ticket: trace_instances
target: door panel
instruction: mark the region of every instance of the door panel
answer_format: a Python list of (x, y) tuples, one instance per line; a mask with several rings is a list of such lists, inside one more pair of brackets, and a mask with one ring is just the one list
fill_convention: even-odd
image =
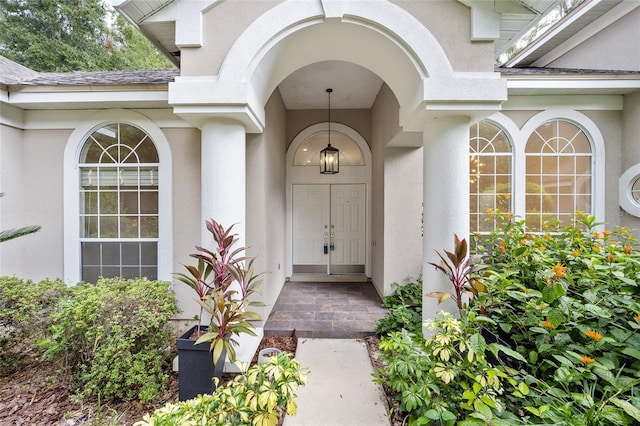
[(293, 265), (313, 265), (326, 264), (324, 252), (324, 239), (325, 227), (329, 222), (329, 206), (328, 201), (331, 188), (327, 185), (293, 185), (293, 232), (294, 236), (293, 259)]
[(365, 248), (366, 210), (366, 193), (364, 184), (337, 184), (333, 185), (293, 185), (293, 273), (309, 272), (332, 273), (364, 273), (366, 254)]

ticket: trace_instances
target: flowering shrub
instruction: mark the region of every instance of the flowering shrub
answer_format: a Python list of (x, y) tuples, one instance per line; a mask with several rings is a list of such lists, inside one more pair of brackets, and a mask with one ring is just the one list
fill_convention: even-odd
[[(578, 212), (573, 226), (561, 228), (556, 224), (549, 224), (543, 233), (533, 234), (526, 231), (524, 222), (498, 212), (490, 212), (501, 228), (488, 235), (475, 237), (473, 252), (481, 256), (485, 269), (470, 276), (464, 291), (473, 295), (468, 304), (463, 306), (463, 320), (444, 319), (435, 321), (434, 335), (426, 340), (417, 335), (409, 342), (399, 334), (392, 334), (380, 344), (387, 367), (376, 377), (396, 390), (400, 410), (408, 414), (411, 424), (504, 425), (527, 424), (580, 425), (640, 425), (640, 250), (629, 229), (608, 230), (595, 223), (594, 218)], [(490, 372), (497, 382), (484, 381), (477, 379)], [(464, 351), (473, 349), (474, 357), (467, 358)], [(489, 343), (490, 338), (502, 344)]]
[(489, 237), (476, 240), (476, 251), (485, 254), (484, 262), (488, 265), (483, 282), (483, 289), (468, 309), (492, 320), (484, 326), (505, 339), (528, 361), (520, 364), (522, 377), (530, 383), (535, 397), (525, 401), (521, 407), (540, 421), (559, 424), (628, 424), (640, 421), (640, 286), (640, 255), (636, 243), (629, 229), (601, 230), (592, 217), (578, 212), (574, 226), (560, 229), (557, 225), (549, 225), (543, 234), (527, 234), (523, 221), (507, 220), (503, 228), (495, 231)]

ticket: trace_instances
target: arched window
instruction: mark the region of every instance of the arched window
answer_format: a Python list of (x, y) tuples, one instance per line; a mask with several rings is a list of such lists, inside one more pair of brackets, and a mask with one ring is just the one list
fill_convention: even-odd
[(81, 262), (81, 279), (86, 282), (95, 282), (100, 277), (123, 277), (127, 278), (144, 277), (154, 281), (158, 277), (159, 197), (158, 170), (159, 158), (156, 146), (147, 133), (132, 124), (115, 123), (103, 126), (92, 132), (86, 139), (80, 154), (79, 164), (80, 194), (79, 211)]
[(528, 138), (525, 150), (526, 174), (525, 213), (526, 225), (532, 231), (540, 231), (544, 229), (544, 223), (557, 221), (563, 226), (569, 226), (575, 213), (579, 210), (587, 214), (592, 214), (592, 178), (593, 158), (591, 142), (584, 131), (573, 123), (563, 120), (555, 119), (546, 122), (536, 128)]
[(513, 156), (511, 143), (503, 130), (491, 122), (485, 120), (472, 125), (470, 129), (470, 175), (469, 179), (470, 189), (470, 232), (491, 232), (500, 223), (493, 221), (488, 221), (492, 212), (498, 210), (503, 213), (512, 212), (512, 168)]
[[(295, 153), (293, 161), (293, 166), (314, 166), (318, 167), (320, 163), (320, 151), (326, 147), (328, 142), (328, 131), (322, 130), (311, 135), (301, 143)], [(351, 137), (344, 133), (332, 130), (331, 133), (331, 145), (339, 150), (339, 160), (340, 166), (361, 166), (365, 165), (363, 153), (357, 144)]]

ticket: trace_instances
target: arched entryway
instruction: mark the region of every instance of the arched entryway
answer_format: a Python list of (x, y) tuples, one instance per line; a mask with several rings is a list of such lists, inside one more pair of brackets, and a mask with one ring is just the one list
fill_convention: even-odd
[(287, 276), (321, 275), (327, 278), (346, 275), (366, 277), (370, 276), (371, 182), (371, 150), (366, 140), (354, 128), (338, 123), (330, 123), (332, 145), (340, 149), (340, 173), (329, 175), (319, 173), (319, 151), (327, 145), (329, 122), (312, 125), (303, 130), (294, 138), (287, 151), (287, 227)]

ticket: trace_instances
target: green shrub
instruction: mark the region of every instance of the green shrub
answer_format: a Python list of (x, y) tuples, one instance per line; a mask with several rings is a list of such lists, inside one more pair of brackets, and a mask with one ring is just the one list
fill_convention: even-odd
[(143, 279), (129, 280), (114, 278), (99, 280), (97, 284), (80, 284), (72, 288), (72, 294), (53, 315), (54, 323), (50, 329), (51, 337), (43, 343), (50, 358), (59, 357), (65, 367), (70, 368), (76, 378), (75, 391), (80, 398), (92, 397), (113, 398), (124, 400), (136, 399), (143, 402), (148, 401), (159, 395), (168, 380), (164, 369), (168, 364), (168, 350), (171, 335), (168, 328), (168, 320), (178, 311), (174, 295), (166, 282), (148, 281)]
[(41, 337), (42, 330), (49, 326), (49, 315), (56, 307), (60, 299), (67, 291), (66, 285), (61, 281), (54, 281), (44, 280), (37, 283), (15, 277), (0, 277), (0, 375), (5, 375), (14, 370), (17, 364), (17, 355), (13, 351), (21, 346), (36, 347), (32, 342)]
[(382, 318), (376, 321), (376, 333), (381, 336), (394, 332), (405, 330), (412, 333), (421, 333), (422, 327), (422, 281), (420, 277), (414, 282), (410, 282), (404, 285), (392, 282), (393, 294), (383, 298), (382, 306), (387, 309), (387, 314)]
[(542, 234), (527, 234), (523, 221), (509, 220), (504, 227), (478, 243), (479, 249), (484, 253), (488, 271), (482, 282), (483, 290), (469, 308), (490, 320), (485, 327), (509, 340), (513, 348), (528, 361), (522, 364), (521, 375), (533, 384), (533, 398), (519, 406), (542, 422), (558, 424), (613, 425), (638, 424), (640, 416), (640, 252), (629, 229), (604, 230), (594, 222), (594, 218), (578, 212), (574, 226), (560, 228), (553, 223)]
[[(498, 425), (515, 423), (519, 420), (507, 408), (503, 396), (507, 388), (515, 391), (517, 383), (509, 378), (503, 367), (490, 365), (485, 352), (490, 351), (495, 355), (508, 349), (494, 343), (488, 345), (471, 318), (456, 319), (447, 313), (440, 313), (439, 317), (425, 324), (434, 333), (428, 338), (403, 332), (393, 332), (380, 341), (381, 359), (386, 366), (373, 376), (377, 382), (385, 384), (395, 391), (400, 411), (407, 414), (410, 425), (446, 424), (491, 424)], [(528, 392), (526, 385), (520, 385), (520, 392)]]
[(287, 415), (295, 415), (297, 408), (295, 400), (296, 390), (307, 382), (308, 369), (302, 366), (288, 354), (284, 352), (269, 358), (266, 363), (252, 366), (246, 373), (237, 376), (225, 386), (218, 386), (212, 395), (200, 395), (193, 399), (175, 404), (170, 403), (157, 410), (151, 415), (145, 415), (143, 420), (135, 423), (134, 426), (179, 426), (186, 425), (199, 426), (218, 425), (222, 426), (241, 425), (277, 425), (280, 410), (286, 410)]

